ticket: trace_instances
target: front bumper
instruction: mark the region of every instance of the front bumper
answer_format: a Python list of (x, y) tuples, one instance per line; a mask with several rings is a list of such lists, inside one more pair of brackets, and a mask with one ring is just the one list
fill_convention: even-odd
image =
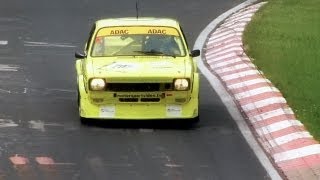
[(132, 119), (140, 120), (155, 119), (189, 119), (193, 118), (198, 117), (198, 98), (191, 98), (188, 103), (180, 104), (174, 104), (152, 103), (126, 103), (104, 104), (95, 104), (90, 101), (87, 97), (82, 96), (80, 102), (80, 106), (79, 110), (80, 112), (80, 116), (84, 118), (105, 119), (123, 119), (127, 120)]
[[(197, 73), (195, 73), (195, 80), (193, 84), (192, 90), (190, 90), (188, 95), (186, 96), (181, 92), (174, 92), (173, 96), (162, 98), (160, 102), (155, 103), (143, 102), (131, 102), (119, 103), (118, 101), (114, 101), (112, 94), (108, 93), (103, 95), (103, 97), (110, 100), (99, 103), (94, 103), (91, 98), (101, 98), (101, 95), (92, 93), (90, 97), (85, 88), (82, 75), (78, 76), (79, 93), (80, 97), (79, 115), (84, 118), (101, 119), (111, 120), (116, 119), (131, 120), (129, 119), (140, 120), (160, 119), (158, 120), (167, 119), (190, 119), (197, 118), (199, 113), (198, 111), (199, 105), (199, 78)], [(177, 103), (175, 98), (182, 98), (180, 97), (188, 97), (186, 102), (181, 103)]]

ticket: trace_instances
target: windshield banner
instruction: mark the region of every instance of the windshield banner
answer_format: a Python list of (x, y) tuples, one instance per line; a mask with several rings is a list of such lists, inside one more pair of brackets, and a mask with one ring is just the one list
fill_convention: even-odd
[(109, 27), (100, 29), (97, 35), (98, 37), (103, 36), (121, 35), (132, 34), (153, 34), (168, 35), (179, 36), (179, 35), (178, 31), (174, 28), (166, 27), (153, 27), (141, 26), (143, 27), (137, 26), (131, 27), (133, 26), (125, 26), (123, 27)]

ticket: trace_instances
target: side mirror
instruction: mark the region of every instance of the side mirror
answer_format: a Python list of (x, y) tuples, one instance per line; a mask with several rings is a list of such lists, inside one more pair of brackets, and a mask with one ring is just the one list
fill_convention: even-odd
[(80, 59), (82, 59), (86, 57), (86, 55), (78, 52), (75, 52), (75, 58)]
[(196, 57), (200, 55), (200, 50), (192, 50), (190, 54), (191, 57)]

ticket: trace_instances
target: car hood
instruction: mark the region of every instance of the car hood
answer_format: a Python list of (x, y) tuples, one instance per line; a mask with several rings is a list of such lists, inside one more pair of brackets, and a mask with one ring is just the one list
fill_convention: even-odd
[(124, 58), (110, 59), (106, 60), (100, 59), (92, 60), (92, 65), (94, 77), (99, 77), (106, 78), (108, 82), (135, 82), (171, 82), (175, 78), (181, 78), (186, 77), (190, 74), (191, 66), (192, 65), (188, 64), (184, 58), (163, 57), (149, 58), (151, 57), (136, 58)]

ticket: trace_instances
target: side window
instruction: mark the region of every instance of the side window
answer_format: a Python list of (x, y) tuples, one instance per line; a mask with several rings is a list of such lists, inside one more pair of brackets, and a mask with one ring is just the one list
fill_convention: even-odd
[(96, 27), (95, 23), (91, 29), (89, 36), (89, 37), (86, 44), (85, 51), (88, 52), (89, 48), (90, 42), (92, 38), (96, 28)]

